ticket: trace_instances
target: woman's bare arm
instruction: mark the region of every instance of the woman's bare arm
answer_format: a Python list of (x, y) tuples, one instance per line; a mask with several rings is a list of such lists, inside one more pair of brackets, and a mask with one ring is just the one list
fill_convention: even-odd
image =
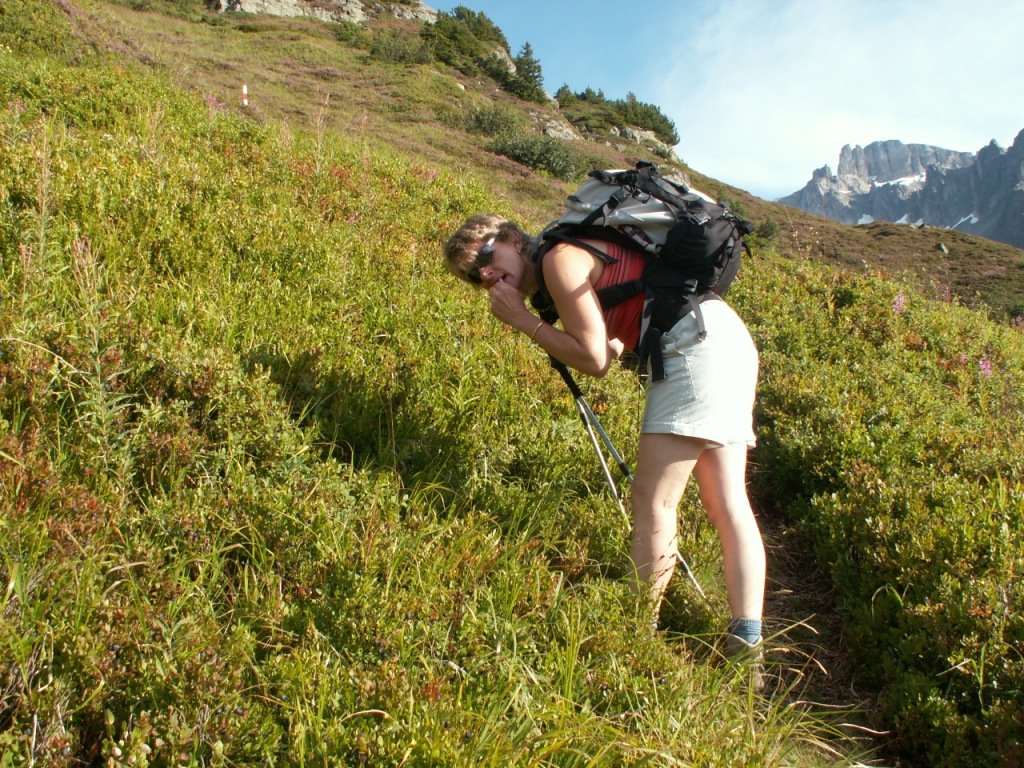
[(525, 333), (556, 359), (583, 373), (599, 377), (606, 374), (612, 362), (622, 351), (622, 342), (608, 338), (603, 316), (593, 285), (605, 264), (587, 250), (565, 243), (552, 249), (544, 258), (545, 283), (559, 313), (562, 331), (546, 323), (541, 325), (516, 288), (502, 280), (489, 289), (491, 312), (504, 323)]

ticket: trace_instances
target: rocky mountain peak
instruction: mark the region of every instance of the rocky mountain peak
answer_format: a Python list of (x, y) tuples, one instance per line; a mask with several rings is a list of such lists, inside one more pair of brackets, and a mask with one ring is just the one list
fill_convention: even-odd
[(837, 175), (855, 175), (881, 184), (923, 175), (930, 166), (945, 170), (970, 166), (975, 160), (974, 154), (967, 152), (958, 152), (922, 144), (905, 144), (897, 140), (876, 141), (865, 147), (845, 145), (841, 150)]
[(824, 166), (814, 170), (812, 174), (812, 181), (822, 179), (828, 179), (832, 177), (832, 171), (829, 165)]
[(1022, 129), (1009, 150), (1004, 150), (994, 140), (975, 154), (920, 144), (907, 144), (894, 140), (874, 142), (865, 147), (846, 145), (841, 149), (837, 175), (832, 175), (828, 165), (814, 171), (811, 179), (803, 189), (778, 201), (847, 224), (861, 224), (878, 220), (957, 229), (1024, 248), (1024, 133)]

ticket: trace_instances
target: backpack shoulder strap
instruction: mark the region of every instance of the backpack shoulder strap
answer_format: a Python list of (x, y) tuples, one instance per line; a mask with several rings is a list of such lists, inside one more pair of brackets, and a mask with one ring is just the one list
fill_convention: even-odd
[[(617, 263), (616, 259), (595, 246), (584, 241), (580, 238), (586, 236), (586, 230), (574, 228), (557, 228), (543, 235), (545, 239), (571, 244), (586, 250), (606, 263)], [(539, 263), (545, 253), (553, 247), (556, 243), (551, 243), (546, 246), (542, 245), (538, 252), (541, 256), (535, 261)]]
[[(567, 243), (582, 248), (606, 263), (617, 263), (616, 259), (595, 246), (579, 238), (587, 235), (587, 230), (572, 225), (553, 227), (542, 233), (540, 243), (533, 257), (533, 267), (538, 290), (531, 300), (535, 309), (541, 312), (543, 306), (554, 313), (553, 317), (557, 320), (557, 313), (554, 309), (554, 304), (547, 290), (543, 270), (543, 258), (557, 243)], [(553, 322), (542, 314), (542, 319)], [(602, 236), (594, 239), (608, 239)]]

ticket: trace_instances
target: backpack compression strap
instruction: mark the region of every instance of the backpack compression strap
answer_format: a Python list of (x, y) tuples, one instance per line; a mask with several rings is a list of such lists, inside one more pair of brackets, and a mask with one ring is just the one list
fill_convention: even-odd
[[(643, 365), (649, 361), (651, 370), (651, 379), (654, 383), (665, 378), (664, 361), (661, 346), (661, 338), (666, 332), (651, 324), (654, 305), (654, 295), (649, 292), (645, 303), (641, 325), (641, 336), (637, 351), (640, 364)], [(708, 301), (722, 300), (717, 294), (710, 292), (703, 294), (688, 294), (683, 305), (687, 310), (679, 314), (679, 320), (693, 312), (697, 326), (699, 340), (704, 342), (707, 333), (700, 305)]]
[[(600, 218), (606, 221), (611, 212), (615, 210), (621, 202), (633, 196), (630, 188), (624, 186), (614, 191), (603, 206), (592, 211), (580, 224), (581, 227), (587, 227), (594, 226)], [(590, 173), (593, 176), (595, 172)]]

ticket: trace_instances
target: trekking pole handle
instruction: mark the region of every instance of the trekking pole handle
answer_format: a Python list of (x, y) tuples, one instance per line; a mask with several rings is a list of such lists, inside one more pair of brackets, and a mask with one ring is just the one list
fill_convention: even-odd
[(570, 391), (574, 399), (582, 398), (583, 394), (581, 390), (565, 364), (559, 361), (553, 357), (549, 357), (552, 366), (560, 375)]

